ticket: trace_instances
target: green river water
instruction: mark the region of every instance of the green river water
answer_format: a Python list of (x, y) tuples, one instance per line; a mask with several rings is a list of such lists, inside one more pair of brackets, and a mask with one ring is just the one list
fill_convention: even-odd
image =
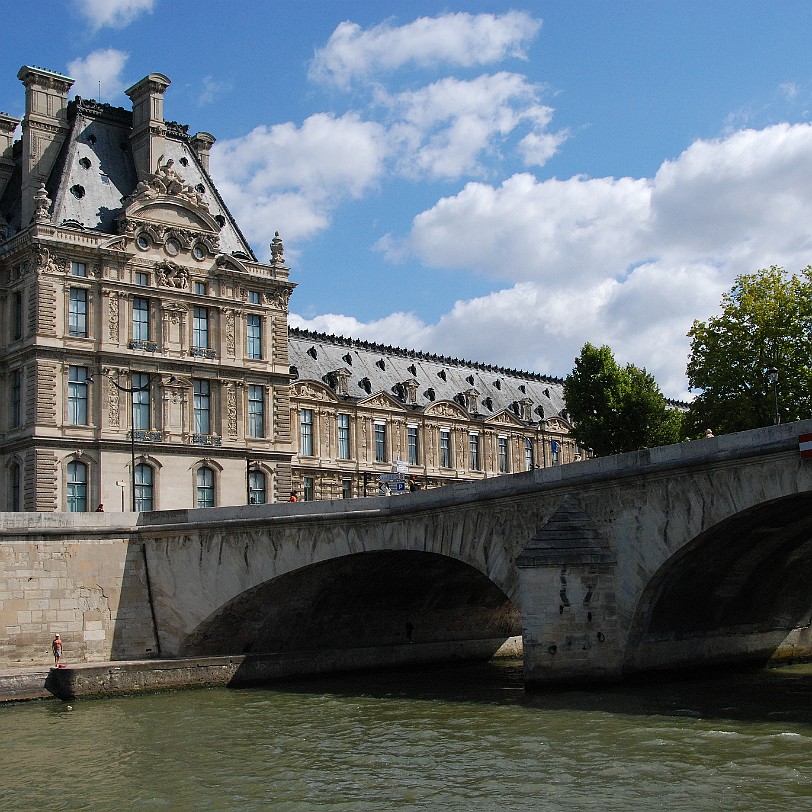
[(516, 662), (429, 670), (352, 675), (249, 690), (210, 689), (88, 700), (21, 703), (0, 707), (0, 809), (5, 810), (433, 810), (670, 810), (812, 810), (812, 665), (684, 681), (660, 681), (588, 691), (523, 692), (520, 668)]

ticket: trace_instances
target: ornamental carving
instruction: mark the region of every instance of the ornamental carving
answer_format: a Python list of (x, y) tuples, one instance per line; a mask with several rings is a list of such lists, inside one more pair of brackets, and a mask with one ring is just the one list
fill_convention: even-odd
[(109, 331), (109, 336), (110, 340), (117, 343), (119, 339), (119, 296), (115, 293), (111, 293), (109, 300), (109, 317), (108, 321)]
[(445, 402), (446, 403), (439, 403), (427, 408), (426, 412), (429, 413), (447, 417), (458, 418), (467, 418), (467, 415), (459, 408), (449, 403)]
[(189, 282), (189, 274), (187, 270), (176, 263), (166, 260), (155, 265), (157, 284), (161, 286), (183, 289), (187, 289)]
[(290, 296), (290, 291), (286, 289), (280, 289), (270, 293), (266, 293), (265, 297), (267, 302), (272, 306), (283, 311), (287, 309)]
[(226, 347), (227, 354), (231, 356), (235, 356), (235, 318), (234, 311), (230, 309), (225, 311), (225, 325)]
[(39, 188), (34, 196), (34, 201), (35, 209), (33, 218), (35, 222), (47, 222), (50, 218), (50, 210), (53, 203), (48, 196), (44, 183), (41, 183)]
[(305, 383), (297, 386), (296, 391), (299, 396), (316, 400), (330, 402), (331, 398), (327, 395), (326, 391), (320, 388), (314, 387)]
[(186, 184), (185, 180), (173, 167), (175, 162), (171, 159), (159, 165), (157, 171), (138, 183), (132, 195), (124, 200), (125, 207), (139, 198), (154, 198), (160, 195), (169, 195), (179, 197), (196, 207), (203, 209), (208, 212), (208, 204), (203, 195), (190, 185)]
[(237, 410), (236, 389), (232, 383), (227, 389), (227, 424), (229, 436), (233, 437), (237, 437)]

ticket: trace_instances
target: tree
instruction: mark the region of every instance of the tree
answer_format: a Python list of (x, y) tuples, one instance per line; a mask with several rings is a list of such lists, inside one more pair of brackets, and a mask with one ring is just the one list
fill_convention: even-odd
[(621, 369), (608, 346), (598, 348), (587, 342), (583, 347), (572, 372), (564, 381), (564, 394), (569, 414), (574, 425), (573, 432), (578, 445), (590, 448), (599, 456), (650, 447), (679, 441), (682, 427), (682, 413), (668, 406), (653, 377), (645, 370), (630, 364)]
[[(701, 391), (690, 407), (685, 427), (692, 436), (699, 436), (709, 427), (716, 433), (732, 432), (773, 424), (777, 413), (782, 423), (810, 417), (812, 411), (812, 268), (808, 267), (795, 276), (780, 267), (773, 266), (752, 274), (739, 276), (731, 290), (722, 296), (721, 314), (704, 322), (695, 321), (688, 335), (692, 341), (687, 373), (690, 387)], [(771, 369), (777, 371), (777, 384), (771, 382)]]

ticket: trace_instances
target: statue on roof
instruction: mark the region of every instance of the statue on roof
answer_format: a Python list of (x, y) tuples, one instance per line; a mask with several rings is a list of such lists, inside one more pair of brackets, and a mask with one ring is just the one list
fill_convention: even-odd
[(35, 210), (33, 218), (35, 222), (47, 222), (50, 218), (50, 211), (52, 203), (48, 196), (44, 183), (41, 183), (39, 188), (34, 196)]
[(277, 230), (274, 237), (270, 245), (271, 255), (271, 264), (276, 267), (284, 267), (284, 245)]

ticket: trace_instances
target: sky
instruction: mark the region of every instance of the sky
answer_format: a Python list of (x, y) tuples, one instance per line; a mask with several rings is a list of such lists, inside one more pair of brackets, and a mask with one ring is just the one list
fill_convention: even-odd
[(211, 175), (261, 262), (269, 260), (273, 232), (280, 232), (296, 289), (290, 302), (290, 325), (564, 378), (585, 342), (611, 347), (618, 361), (647, 368), (668, 398), (691, 399), (685, 372), (691, 323), (713, 316), (737, 275), (775, 264), (796, 272), (812, 261), (812, 4), (805, 0), (528, 0), (524, 2), (366, 0), (54, 0), (22, 6), (25, 22), (0, 28), (0, 111), (22, 118), (25, 92), (16, 75), (22, 65), (38, 65), (75, 78), (71, 94), (130, 108), (124, 90), (153, 71), (172, 79), (165, 96), (165, 117), (214, 136)]

